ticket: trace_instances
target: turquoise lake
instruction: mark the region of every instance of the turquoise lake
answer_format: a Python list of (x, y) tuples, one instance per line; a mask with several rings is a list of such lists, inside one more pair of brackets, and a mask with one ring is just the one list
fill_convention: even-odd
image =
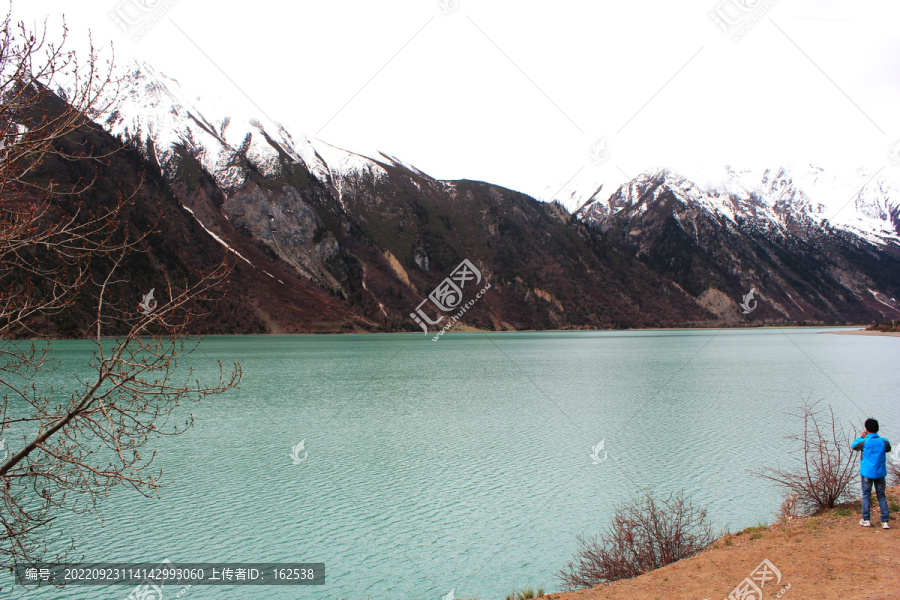
[[(455, 598), (502, 599), (514, 587), (561, 588), (555, 574), (574, 556), (577, 533), (599, 533), (616, 505), (649, 488), (662, 493), (683, 488), (698, 502), (707, 503), (716, 526), (734, 531), (775, 519), (781, 492), (750, 472), (757, 468), (789, 463), (793, 446), (784, 436), (798, 430), (798, 421), (789, 415), (805, 398), (822, 399), (857, 430), (868, 415), (880, 419), (882, 435), (900, 443), (900, 338), (833, 334), (825, 329), (729, 329), (719, 330), (445, 334), (437, 343), (423, 335), (255, 336), (207, 338), (187, 362), (207, 373), (216, 359), (241, 362), (244, 374), (240, 388), (189, 407), (197, 423), (186, 434), (151, 442), (164, 477), (158, 499), (120, 488), (100, 505), (102, 523), (93, 515), (61, 516), (58, 526), (74, 538), (86, 562), (322, 562), (327, 565), (325, 586), (193, 586), (178, 597), (189, 599), (439, 599), (455, 588)], [(52, 344), (61, 369), (38, 383), (61, 389), (84, 369), (92, 344), (69, 341)], [(29, 590), (19, 598), (127, 599), (129, 586)], [(294, 465), (290, 449), (303, 440), (306, 460)], [(597, 465), (589, 454), (601, 440), (605, 446)], [(14, 430), (5, 436), (12, 449), (16, 440)], [(180, 590), (166, 587), (167, 600)]]

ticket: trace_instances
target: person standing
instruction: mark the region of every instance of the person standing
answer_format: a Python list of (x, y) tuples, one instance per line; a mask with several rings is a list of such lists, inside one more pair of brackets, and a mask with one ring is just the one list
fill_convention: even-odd
[(886, 480), (886, 456), (891, 450), (891, 446), (888, 440), (878, 435), (879, 425), (877, 420), (869, 418), (865, 422), (865, 428), (858, 438), (852, 442), (851, 449), (861, 452), (861, 464), (860, 469), (862, 493), (862, 518), (860, 525), (866, 527), (871, 527), (870, 516), (871, 490), (874, 485), (879, 504), (883, 529), (890, 529), (889, 522), (889, 510), (885, 494)]

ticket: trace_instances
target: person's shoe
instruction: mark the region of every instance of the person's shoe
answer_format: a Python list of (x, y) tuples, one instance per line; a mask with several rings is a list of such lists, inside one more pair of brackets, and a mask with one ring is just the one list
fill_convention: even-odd
[(882, 528), (885, 529), (890, 529), (890, 525), (885, 521), (886, 522), (882, 522)]
[(862, 519), (859, 523), (861, 526), (866, 527), (871, 527), (871, 523), (870, 520)]

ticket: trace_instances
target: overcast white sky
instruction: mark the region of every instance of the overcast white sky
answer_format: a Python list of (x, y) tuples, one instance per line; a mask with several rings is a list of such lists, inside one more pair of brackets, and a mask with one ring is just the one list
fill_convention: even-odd
[[(443, 10), (439, 0), (315, 0), (234, 2), (226, 0), (14, 0), (13, 17), (39, 23), (47, 16), (55, 32), (64, 13), (75, 47), (91, 32), (97, 47), (115, 46), (119, 62), (136, 56), (189, 87), (234, 103), (234, 119), (268, 116), (285, 124), (291, 132), (304, 132), (346, 149), (366, 153), (384, 149), (436, 177), (482, 179), (534, 194), (563, 183), (580, 170), (599, 178), (633, 176), (654, 165), (689, 171), (728, 164), (744, 167), (806, 161), (841, 168), (893, 168), (888, 151), (900, 138), (900, 3), (894, 1), (768, 0), (555, 0), (551, 2), (499, 0), (444, 0)], [(130, 40), (109, 15), (136, 14), (141, 3), (158, 22), (138, 41)], [(738, 41), (730, 41), (709, 15), (719, 10), (718, 15), (754, 24)], [(591, 161), (591, 147), (605, 137), (609, 157), (598, 165)]]

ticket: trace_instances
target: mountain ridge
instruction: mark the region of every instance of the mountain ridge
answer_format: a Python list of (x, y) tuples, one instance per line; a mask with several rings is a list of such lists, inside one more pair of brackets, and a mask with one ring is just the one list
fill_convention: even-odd
[[(837, 225), (820, 217), (834, 202), (817, 202), (804, 189), (806, 178), (795, 182), (788, 169), (766, 170), (758, 183), (746, 171), (730, 170), (729, 187), (704, 186), (668, 169), (639, 174), (608, 195), (601, 193), (572, 214), (560, 203), (546, 202), (487, 182), (436, 180), (412, 165), (383, 151), (372, 157), (344, 150), (317, 139), (293, 134), (278, 123), (234, 119), (225, 107), (196, 98), (146, 64), (130, 68), (123, 97), (101, 125), (123, 142), (137, 147), (170, 185), (183, 206), (211, 237), (237, 254), (250, 248), (339, 299), (367, 330), (416, 330), (409, 313), (466, 257), (492, 280), (492, 293), (464, 317), (467, 325), (483, 329), (566, 329), (793, 322), (866, 322), (892, 316), (900, 290), (900, 242), (895, 187), (885, 180), (858, 195)], [(750, 315), (739, 311), (740, 300), (752, 289), (758, 289), (759, 308)], [(261, 269), (260, 276), (284, 282), (268, 269)], [(271, 330), (292, 329), (268, 320)]]

